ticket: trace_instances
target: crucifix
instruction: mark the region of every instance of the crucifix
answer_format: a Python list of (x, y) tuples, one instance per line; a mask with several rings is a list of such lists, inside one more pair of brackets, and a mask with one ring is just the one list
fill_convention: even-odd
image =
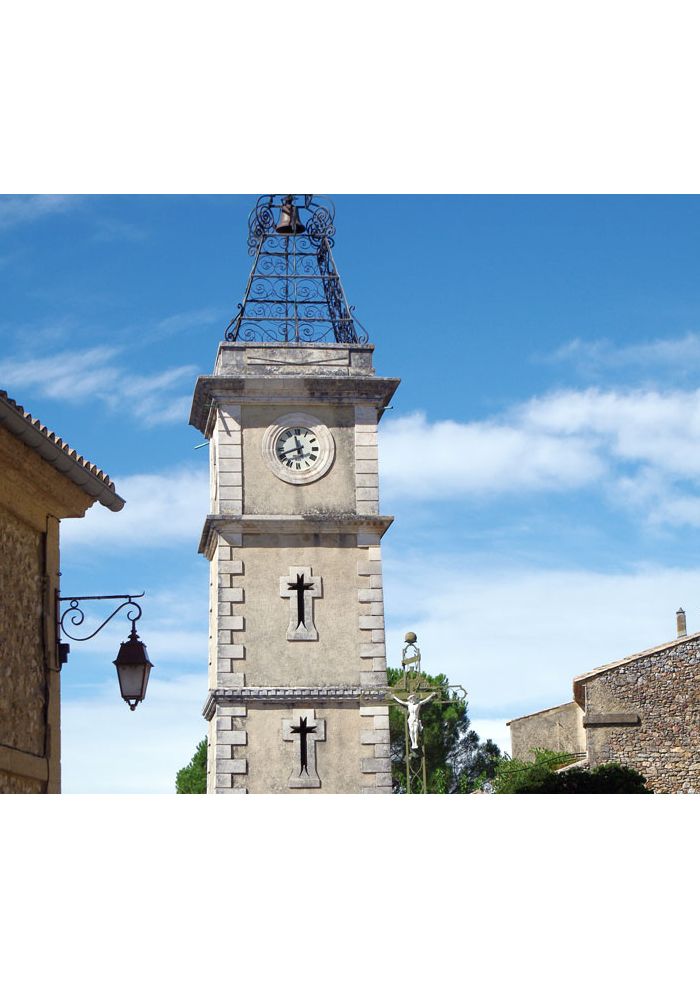
[(312, 576), (312, 567), (289, 567), (289, 576), (280, 578), (280, 596), (289, 599), (290, 605), (290, 619), (287, 631), (287, 640), (292, 641), (314, 641), (318, 639), (318, 633), (315, 627), (313, 617), (313, 599), (322, 596), (322, 578), (318, 576)]
[(405, 793), (427, 793), (428, 778), (425, 749), (421, 736), (423, 726), (420, 719), (421, 708), (431, 702), (437, 705), (445, 705), (466, 700), (466, 690), (460, 685), (449, 684), (444, 678), (429, 677), (420, 672), (420, 651), (416, 645), (417, 635), (411, 631), (405, 637), (406, 645), (403, 650), (402, 663), (404, 671), (403, 682), (395, 682), (394, 693), (388, 691), (385, 700), (391, 708), (397, 705), (405, 710)]
[(288, 780), (288, 787), (293, 788), (318, 788), (322, 785), (316, 769), (316, 742), (325, 741), (325, 720), (315, 718), (315, 710), (294, 710), (292, 719), (283, 719), (282, 726), (282, 736), (284, 741), (293, 742), (295, 751), (295, 766)]

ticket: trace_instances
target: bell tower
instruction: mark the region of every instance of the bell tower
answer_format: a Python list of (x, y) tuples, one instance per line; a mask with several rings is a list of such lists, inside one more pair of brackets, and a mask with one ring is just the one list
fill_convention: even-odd
[(203, 714), (209, 723), (208, 793), (391, 793), (381, 552), (380, 543), (393, 518), (379, 513), (377, 424), (400, 381), (376, 376), (372, 364), (373, 348), (349, 307), (333, 257), (334, 204), (319, 197), (261, 196), (250, 215), (248, 244), (253, 263), (243, 299), (220, 344), (213, 374), (197, 379), (190, 421), (210, 442), (210, 512), (205, 521), (199, 550), (210, 560), (209, 691)]

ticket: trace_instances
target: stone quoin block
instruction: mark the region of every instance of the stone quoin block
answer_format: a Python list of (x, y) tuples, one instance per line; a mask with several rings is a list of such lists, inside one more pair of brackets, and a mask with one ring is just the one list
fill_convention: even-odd
[(243, 730), (228, 730), (226, 731), (219, 731), (217, 734), (217, 745), (236, 746), (245, 746), (247, 743), (247, 732)]
[(365, 630), (369, 630), (383, 628), (384, 624), (383, 616), (368, 615), (370, 616), (359, 616), (358, 621), (359, 628)]
[(360, 686), (369, 687), (375, 686), (380, 687), (386, 685), (386, 674), (381, 672), (360, 672)]
[(385, 647), (384, 643), (363, 643), (360, 648), (360, 658), (366, 658), (385, 657)]
[(391, 773), (391, 760), (388, 758), (363, 758), (361, 761), (361, 771), (364, 773)]
[(218, 773), (234, 774), (242, 775), (247, 773), (247, 759), (237, 759), (233, 760), (217, 760), (217, 769)]
[(362, 561), (358, 562), (357, 567), (358, 576), (364, 576), (381, 575), (381, 562), (367, 559), (367, 561)]
[(217, 687), (224, 689), (233, 689), (243, 687), (245, 684), (245, 678), (243, 674), (221, 671), (217, 673)]
[(217, 622), (217, 627), (222, 630), (226, 630), (241, 631), (243, 628), (243, 620), (241, 615), (220, 615)]
[(382, 591), (377, 589), (365, 589), (358, 591), (358, 603), (382, 602), (383, 598)]
[(218, 647), (218, 656), (233, 659), (243, 659), (245, 656), (245, 646), (238, 644), (228, 645)]
[(246, 706), (221, 704), (217, 708), (217, 714), (222, 717), (236, 718), (245, 717), (247, 716), (247, 710)]

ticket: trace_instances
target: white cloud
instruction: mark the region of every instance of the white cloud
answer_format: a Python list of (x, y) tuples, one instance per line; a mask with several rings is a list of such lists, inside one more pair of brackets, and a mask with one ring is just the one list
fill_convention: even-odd
[(176, 366), (156, 374), (134, 374), (132, 369), (123, 362), (121, 349), (113, 346), (99, 346), (81, 350), (62, 351), (42, 358), (10, 358), (0, 361), (0, 379), (6, 388), (34, 389), (37, 394), (53, 399), (73, 403), (84, 403), (89, 400), (98, 400), (121, 415), (126, 411), (145, 425), (154, 426), (175, 422), (186, 422), (191, 399), (189, 394), (179, 395), (173, 393), (186, 384), (189, 391), (198, 369), (193, 365)]
[(583, 489), (593, 484), (617, 505), (640, 514), (653, 524), (698, 525), (699, 517), (695, 501), (700, 494), (700, 390), (603, 390), (593, 388), (554, 392), (508, 409), (500, 418), (464, 423), (448, 421), (429, 423), (420, 412), (388, 422), (381, 431), (382, 492), (394, 499), (441, 501), (461, 497)]
[(201, 713), (207, 694), (206, 663), (202, 663), (202, 673), (167, 680), (152, 672), (145, 700), (132, 713), (120, 696), (116, 675), (89, 699), (63, 701), (62, 706), (62, 769), (64, 793), (175, 793), (175, 773), (189, 762), (199, 741), (206, 735), (207, 725)]
[(0, 229), (6, 229), (11, 227), (34, 222), (54, 214), (66, 212), (76, 207), (79, 203), (82, 197), (76, 196), (50, 195), (28, 195), (26, 196), (0, 196)]
[(603, 444), (607, 458), (612, 461), (647, 463), (680, 477), (697, 477), (700, 473), (697, 451), (700, 440), (700, 390), (662, 392), (653, 390), (607, 391), (588, 389), (584, 391), (567, 390), (532, 400), (516, 411), (523, 428), (562, 438), (571, 437), (597, 445)]
[(197, 468), (185, 466), (161, 473), (134, 475), (115, 480), (115, 489), (128, 502), (121, 512), (114, 513), (98, 504), (94, 505), (83, 519), (67, 519), (62, 524), (62, 539), (67, 547), (99, 544), (102, 551), (117, 551), (135, 547), (142, 548), (190, 543), (196, 549), (209, 505), (208, 465)]
[(485, 421), (466, 423), (447, 421), (428, 423), (423, 413), (415, 413), (389, 422), (381, 430), (381, 466), (383, 490), (390, 495), (414, 499), (429, 498), (443, 499), (468, 494), (476, 495), (516, 491), (561, 490), (588, 484), (596, 480), (605, 469), (588, 437), (557, 436), (540, 428), (529, 428), (521, 421)]
[(444, 674), (467, 689), (471, 715), (479, 719), (510, 718), (570, 700), (573, 676), (675, 638), (675, 609), (686, 606), (690, 632), (700, 624), (691, 604), (700, 597), (700, 569), (641, 568), (625, 573), (609, 573), (586, 570), (488, 570), (467, 560), (458, 562), (453, 558), (392, 559), (390, 553), (385, 559), (388, 659), (390, 666), (399, 666), (404, 633), (410, 629), (418, 633), (425, 671)]
[(592, 341), (574, 339), (555, 351), (547, 360), (554, 362), (572, 362), (581, 372), (596, 373), (605, 370), (621, 370), (627, 368), (646, 371), (656, 374), (668, 372), (694, 371), (700, 367), (700, 333), (688, 332), (683, 337), (659, 339), (648, 342), (620, 346), (607, 339)]

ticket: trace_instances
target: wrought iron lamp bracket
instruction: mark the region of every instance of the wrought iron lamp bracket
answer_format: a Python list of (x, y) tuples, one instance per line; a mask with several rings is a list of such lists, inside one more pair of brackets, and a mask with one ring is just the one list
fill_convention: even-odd
[[(61, 633), (71, 640), (82, 642), (93, 638), (123, 609), (133, 609), (126, 612), (126, 617), (132, 624), (132, 631), (135, 630), (135, 623), (142, 617), (142, 609), (137, 600), (145, 596), (145, 591), (139, 594), (68, 597), (57, 597), (56, 613), (57, 617), (57, 633), (61, 665), (67, 661), (68, 646), (60, 641)], [(66, 621), (70, 618), (70, 627), (80, 627), (85, 619), (85, 614), (80, 606), (83, 601), (116, 600), (122, 601), (101, 624), (91, 634), (84, 636), (73, 635), (66, 627)], [(61, 613), (61, 602), (69, 602), (69, 606)]]

